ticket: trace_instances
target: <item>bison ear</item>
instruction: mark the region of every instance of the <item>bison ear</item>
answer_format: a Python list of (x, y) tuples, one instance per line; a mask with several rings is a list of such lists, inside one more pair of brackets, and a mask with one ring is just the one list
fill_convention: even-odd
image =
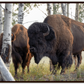
[(51, 29), (53, 28), (48, 25), (47, 27), (49, 28), (48, 31), (49, 29), (49, 34), (46, 36), (45, 37), (46, 40), (49, 41), (53, 40), (55, 38), (55, 34), (53, 30)]
[(16, 40), (16, 37), (12, 32), (11, 36), (12, 38), (11, 37), (12, 42)]

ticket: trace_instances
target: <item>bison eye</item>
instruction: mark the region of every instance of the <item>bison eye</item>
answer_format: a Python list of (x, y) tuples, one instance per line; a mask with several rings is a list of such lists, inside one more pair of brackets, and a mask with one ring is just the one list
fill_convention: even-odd
[(31, 53), (36, 53), (36, 48), (35, 47), (31, 47), (30, 50)]
[(41, 40), (38, 40), (38, 44), (42, 45), (43, 44)]

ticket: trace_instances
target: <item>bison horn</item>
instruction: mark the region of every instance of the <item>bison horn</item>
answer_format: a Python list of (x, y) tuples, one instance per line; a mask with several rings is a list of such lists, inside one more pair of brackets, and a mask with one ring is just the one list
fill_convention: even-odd
[(49, 35), (50, 31), (50, 28), (47, 26), (48, 31), (45, 33), (42, 34), (45, 36)]

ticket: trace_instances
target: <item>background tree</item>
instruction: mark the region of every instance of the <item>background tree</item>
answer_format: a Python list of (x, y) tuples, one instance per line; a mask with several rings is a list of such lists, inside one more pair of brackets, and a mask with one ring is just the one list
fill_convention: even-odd
[(53, 14), (56, 14), (57, 10), (56, 12), (56, 3), (53, 3)]
[[(9, 3), (9, 4), (5, 4), (5, 11), (4, 12), (5, 12), (5, 15), (4, 15), (5, 17), (4, 17), (4, 32), (3, 32), (3, 45), (2, 45), (2, 52), (1, 52), (1, 57), (2, 57), (3, 61), (1, 60), (1, 58), (0, 58), (0, 66), (2, 66), (0, 67), (1, 75), (2, 75), (4, 81), (5, 80), (5, 81), (14, 81), (14, 79), (8, 70), (10, 66), (10, 62), (11, 62), (11, 27), (12, 27), (12, 23), (11, 22), (12, 22), (12, 4)], [(5, 67), (5, 65), (7, 66)], [(4, 61), (4, 63), (3, 62)], [(5, 64), (4, 64), (5, 63)], [(6, 67), (7, 67), (7, 68)], [(8, 68), (8, 69), (7, 68)]]
[(60, 14), (59, 10), (60, 6), (60, 4), (58, 3), (53, 3), (53, 14)]
[(47, 9), (48, 15), (51, 15), (51, 7), (50, 3), (47, 3)]
[(78, 12), (79, 6), (78, 2), (77, 4), (76, 2), (76, 9), (75, 16), (75, 20), (78, 21), (79, 11)]
[(3, 20), (2, 16), (2, 12), (1, 3), (0, 6), (0, 35), (3, 31), (3, 21), (1, 20)]
[[(31, 10), (35, 7), (37, 7), (42, 4), (37, 3), (39, 4), (35, 3), (24, 3), (24, 7), (23, 11), (24, 9), (23, 13), (25, 14), (29, 14)], [(13, 16), (12, 19), (12, 25), (14, 25), (18, 23), (18, 13), (19, 7), (18, 9), (18, 4), (15, 4), (14, 2), (13, 7), (13, 11), (14, 9), (12, 16)]]
[(66, 3), (61, 3), (61, 6), (63, 15), (67, 16), (66, 15), (67, 13), (66, 10)]
[(67, 3), (67, 17), (69, 17), (69, 3)]
[(84, 24), (84, 4), (83, 3), (79, 3), (79, 16), (78, 20), (79, 22), (83, 22)]
[(18, 23), (21, 24), (22, 24), (23, 20), (24, 11), (23, 13), (24, 9), (24, 3), (19, 3), (18, 14)]

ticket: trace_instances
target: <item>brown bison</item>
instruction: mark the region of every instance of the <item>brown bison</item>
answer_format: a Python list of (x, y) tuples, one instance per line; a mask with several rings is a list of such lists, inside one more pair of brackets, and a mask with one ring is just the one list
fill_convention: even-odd
[(28, 35), (30, 39), (29, 42), (30, 48), (30, 52), (34, 54), (34, 58), (36, 63), (38, 64), (39, 62), (42, 58), (42, 57), (47, 56), (52, 60), (52, 64), (54, 65), (54, 68), (56, 64), (59, 63), (59, 66), (63, 67), (62, 68), (61, 74), (62, 73), (65, 71), (65, 67), (67, 67), (71, 66), (73, 62), (72, 59), (72, 51), (73, 41), (73, 37), (72, 33), (70, 29), (70, 25), (69, 25), (70, 23), (68, 18), (68, 23), (66, 24), (62, 19), (60, 15), (50, 15), (52, 16), (48, 16), (47, 19), (46, 17), (43, 23), (36, 22), (31, 25), (28, 30)]
[(12, 31), (13, 34), (12, 39), (13, 40), (12, 43), (12, 56), (15, 69), (15, 74), (17, 74), (17, 69), (19, 65), (20, 62), (21, 64), (23, 69), (23, 73), (26, 65), (27, 65), (28, 71), (29, 73), (29, 67), (30, 61), (32, 57), (29, 49), (29, 38), (27, 34), (27, 30), (24, 26), (20, 24), (17, 24), (13, 26)]
[[(17, 73), (17, 69), (19, 65), (19, 63), (21, 63), (23, 70), (24, 73), (24, 69), (27, 64), (28, 71), (29, 73), (29, 67), (30, 61), (32, 57), (29, 49), (29, 43), (28, 45), (29, 39), (29, 38), (27, 34), (27, 30), (23, 25), (17, 24), (13, 26), (12, 31), (12, 39), (11, 37), (12, 45), (12, 59), (14, 64), (15, 70), (15, 76)], [(0, 37), (0, 53), (1, 55), (2, 44), (3, 32)]]
[(40, 63), (39, 62), (43, 56), (44, 58), (45, 54), (47, 56), (52, 60), (52, 63), (54, 66), (55, 69), (55, 64), (59, 63), (57, 64), (62, 67), (62, 69), (61, 73), (65, 71), (65, 67), (71, 66), (72, 62), (73, 64), (72, 57), (72, 53), (73, 55), (78, 57), (78, 63), (77, 68), (81, 62), (81, 51), (83, 51), (84, 49), (84, 39), (83, 41), (84, 33), (84, 24), (73, 20), (65, 16), (61, 15), (51, 15), (47, 17), (46, 17), (43, 23), (39, 23), (39, 22), (34, 23), (29, 27), (28, 31), (28, 35), (30, 39), (29, 41), (30, 47), (30, 52), (34, 54), (34, 58), (36, 63)]
[[(66, 25), (69, 21), (70, 22), (69, 27), (70, 25), (70, 29), (72, 33), (74, 38), (73, 43), (73, 51), (72, 52), (75, 60), (76, 68), (75, 70), (78, 68), (81, 63), (82, 59), (82, 57), (81, 53), (84, 49), (84, 42), (82, 38), (84, 37), (84, 24), (76, 21), (68, 18), (68, 17), (61, 15), (60, 14), (61, 19), (65, 22)], [(53, 67), (51, 61), (50, 63), (51, 66), (50, 69), (51, 72), (52, 68)], [(77, 61), (76, 59), (77, 57)], [(82, 42), (81, 43), (81, 41), (82, 41)], [(77, 62), (77, 63), (76, 64), (76, 62)]]

